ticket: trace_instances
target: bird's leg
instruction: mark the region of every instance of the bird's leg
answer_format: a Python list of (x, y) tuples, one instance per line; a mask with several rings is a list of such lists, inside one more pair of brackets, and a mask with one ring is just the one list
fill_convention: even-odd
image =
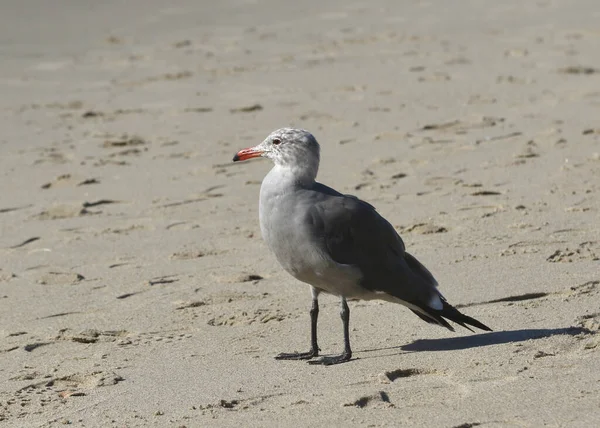
[(310, 351), (301, 353), (296, 352), (292, 353), (281, 353), (276, 356), (275, 359), (282, 360), (306, 360), (318, 356), (319, 350), (317, 339), (317, 323), (319, 311), (318, 298), (318, 291), (313, 289), (312, 305), (310, 310), (311, 328), (311, 347)]
[(310, 364), (314, 364), (329, 365), (337, 364), (349, 361), (352, 357), (352, 353), (350, 345), (349, 334), (349, 325), (350, 311), (345, 298), (342, 296), (341, 306), (341, 310), (340, 314), (343, 322), (344, 336), (344, 350), (341, 355), (326, 357), (322, 357), (316, 360), (309, 361)]

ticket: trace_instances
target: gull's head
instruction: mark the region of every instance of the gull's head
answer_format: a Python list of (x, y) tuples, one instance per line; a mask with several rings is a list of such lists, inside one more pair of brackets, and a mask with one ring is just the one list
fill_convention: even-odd
[(276, 165), (296, 169), (296, 168), (311, 170), (315, 177), (318, 169), (320, 153), (320, 147), (314, 136), (306, 130), (290, 128), (282, 128), (273, 132), (261, 143), (257, 146), (241, 150), (234, 156), (233, 161), (241, 161), (256, 157), (266, 157), (272, 160)]

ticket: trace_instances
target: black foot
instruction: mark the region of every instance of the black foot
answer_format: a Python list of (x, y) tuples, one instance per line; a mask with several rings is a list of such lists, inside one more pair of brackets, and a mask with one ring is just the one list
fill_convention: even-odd
[(275, 355), (275, 359), (280, 360), (309, 360), (317, 356), (318, 356), (318, 352), (314, 351), (310, 351), (301, 353), (296, 352), (292, 353), (281, 353), (276, 356)]
[(318, 359), (314, 360), (308, 361), (309, 364), (318, 365), (333, 365), (343, 363), (351, 360), (353, 354), (349, 353), (345, 353), (336, 356), (326, 357), (322, 357)]

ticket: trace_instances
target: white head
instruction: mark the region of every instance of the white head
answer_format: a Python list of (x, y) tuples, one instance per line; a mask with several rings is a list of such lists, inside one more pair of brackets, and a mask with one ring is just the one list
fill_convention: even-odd
[(303, 176), (304, 179), (314, 180), (317, 174), (320, 160), (320, 147), (314, 136), (309, 132), (305, 130), (290, 128), (282, 128), (273, 132), (261, 143), (257, 146), (241, 150), (234, 156), (233, 161), (241, 161), (260, 156), (270, 158), (276, 166), (282, 167), (288, 169), (295, 174)]

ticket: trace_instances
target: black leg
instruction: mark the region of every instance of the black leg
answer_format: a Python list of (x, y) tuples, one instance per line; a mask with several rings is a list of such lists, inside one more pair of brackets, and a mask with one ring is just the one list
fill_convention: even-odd
[(319, 311), (319, 308), (317, 296), (313, 293), (312, 306), (310, 310), (311, 328), (311, 347), (310, 351), (301, 353), (296, 352), (292, 353), (281, 353), (276, 356), (275, 359), (282, 360), (305, 360), (313, 358), (318, 356), (319, 350), (317, 339), (317, 323)]
[(309, 364), (313, 364), (330, 365), (337, 364), (349, 361), (352, 357), (352, 353), (350, 345), (349, 334), (349, 325), (350, 311), (345, 298), (342, 296), (341, 309), (340, 314), (343, 322), (344, 338), (344, 352), (340, 355), (328, 357), (322, 357), (316, 360), (310, 361), (309, 360)]

